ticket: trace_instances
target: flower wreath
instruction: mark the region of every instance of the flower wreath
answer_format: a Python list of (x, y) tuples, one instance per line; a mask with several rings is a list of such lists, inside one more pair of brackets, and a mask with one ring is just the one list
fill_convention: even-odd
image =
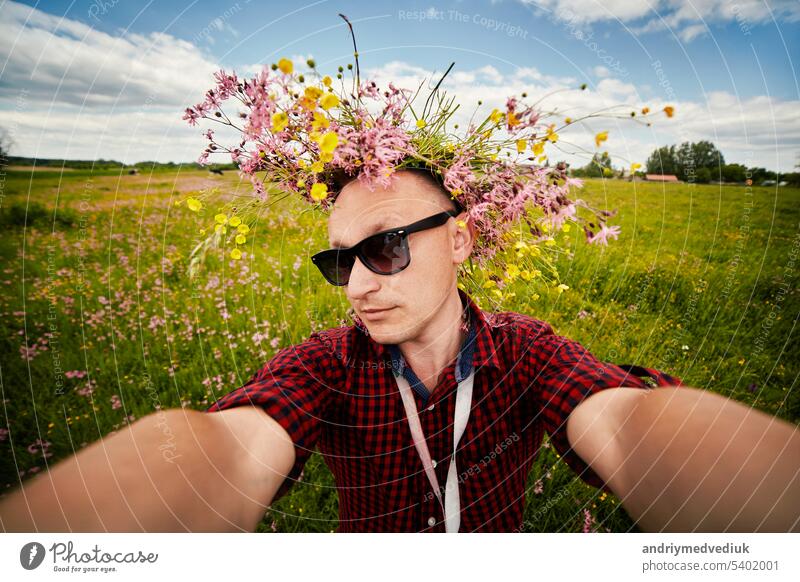
[[(421, 85), (414, 91), (390, 84), (382, 90), (374, 81), (362, 82), (355, 36), (349, 19), (340, 14), (349, 28), (354, 48), (354, 63), (339, 68), (334, 77), (320, 74), (313, 59), (307, 60), (307, 73), (296, 72), (293, 62), (284, 57), (248, 80), (222, 70), (215, 74), (216, 86), (208, 90), (203, 101), (186, 109), (183, 117), (191, 126), (207, 119), (242, 134), (235, 145), (219, 144), (212, 128), (203, 132), (209, 142), (198, 161), (207, 165), (212, 154), (225, 153), (252, 184), (256, 195), (225, 204), (216, 215), (213, 233), (193, 252), (193, 266), (202, 260), (209, 245), (231, 244), (231, 258), (240, 259), (248, 234), (264, 205), (294, 193), (318, 210), (327, 211), (334, 205), (342, 180), (356, 178), (369, 188), (388, 187), (397, 171), (408, 167), (430, 171), (467, 213), (477, 232), (473, 255), (479, 265), (463, 265), (463, 273), (501, 300), (514, 294), (502, 290), (517, 279), (527, 283), (536, 278), (563, 291), (552, 259), (558, 251), (555, 234), (569, 229), (569, 222), (582, 226), (588, 244), (607, 244), (608, 238), (617, 238), (619, 227), (605, 223), (616, 211), (596, 210), (583, 200), (570, 197), (571, 187), (581, 187), (581, 181), (569, 176), (566, 162), (550, 165), (547, 150), (555, 146), (563, 129), (595, 116), (623, 117), (649, 124), (650, 108), (614, 114), (614, 108), (573, 119), (540, 109), (541, 101), (526, 105), (527, 94), (508, 97), (503, 108), (480, 115), (480, 101), (463, 133), (452, 119), (459, 105), (440, 88), (453, 63), (420, 105)], [(185, 200), (190, 210), (199, 211), (216, 190)], [(598, 147), (609, 138), (607, 130), (594, 135)], [(594, 218), (578, 216), (578, 207), (588, 210)], [(675, 109), (668, 105), (660, 111), (672, 118)], [(240, 109), (235, 115), (229, 115), (229, 102)], [(348, 87), (345, 74), (352, 76)]]

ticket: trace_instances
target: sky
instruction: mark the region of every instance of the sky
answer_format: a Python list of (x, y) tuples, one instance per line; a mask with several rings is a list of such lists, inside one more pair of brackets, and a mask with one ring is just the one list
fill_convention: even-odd
[(793, 0), (615, 0), (348, 1), (278, 2), (258, 0), (179, 1), (85, 0), (18, 3), (0, 0), (0, 126), (12, 140), (11, 154), (41, 158), (141, 160), (188, 162), (197, 159), (205, 144), (200, 130), (181, 120), (183, 109), (199, 101), (213, 83), (212, 74), (221, 68), (246, 77), (285, 56), (299, 65), (312, 56), (322, 73), (352, 61), (351, 38), (338, 13), (345, 13), (354, 24), (363, 78), (412, 88), (438, 78), (452, 61), (455, 65), (442, 87), (462, 105), (457, 114), (466, 121), (480, 99), (486, 112), (503, 107), (508, 96), (527, 93), (531, 100), (559, 91), (542, 101), (548, 110), (573, 117), (617, 102), (633, 108), (675, 106), (674, 118), (656, 117), (650, 128), (629, 119), (600, 118), (572, 127), (558, 157), (582, 166), (595, 150), (594, 134), (608, 129), (609, 139), (603, 144), (617, 167), (641, 162), (658, 146), (707, 139), (719, 146), (727, 161), (787, 172), (800, 163), (800, 89), (796, 67), (800, 60), (800, 2)]

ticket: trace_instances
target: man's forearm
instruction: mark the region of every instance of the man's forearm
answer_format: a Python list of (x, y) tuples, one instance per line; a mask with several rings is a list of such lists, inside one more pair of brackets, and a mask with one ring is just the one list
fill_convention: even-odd
[[(268, 449), (270, 438), (254, 439), (254, 427), (280, 426), (261, 411), (245, 408), (209, 414), (192, 410), (173, 409), (150, 415), (137, 421), (128, 428), (94, 443), (74, 456), (57, 464), (48, 472), (38, 476), (0, 502), (0, 530), (13, 531), (253, 531), (284, 477), (279, 473), (288, 469), (293, 461), (282, 446), (272, 455)], [(251, 456), (261, 458), (263, 464), (242, 462)], [(219, 422), (223, 414), (228, 415), (228, 423)], [(276, 467), (265, 466), (272, 461)]]
[(769, 531), (776, 532), (797, 531), (800, 526), (800, 430), (791, 424), (714, 393), (690, 388), (658, 388), (648, 392), (624, 419), (617, 435), (621, 465), (609, 480), (610, 486), (621, 498), (626, 509), (646, 531)]

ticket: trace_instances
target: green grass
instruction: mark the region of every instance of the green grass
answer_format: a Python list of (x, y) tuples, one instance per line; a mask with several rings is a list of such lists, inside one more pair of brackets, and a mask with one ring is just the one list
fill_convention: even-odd
[[(174, 202), (211, 185), (242, 193), (248, 189), (231, 171), (219, 178), (194, 170), (133, 176), (108, 173), (10, 171), (6, 175), (0, 209), (0, 264), (0, 339), (2, 400), (0, 443), (0, 490), (9, 490), (24, 479), (132, 420), (154, 412), (154, 403), (203, 409), (213, 400), (240, 385), (279, 348), (303, 340), (313, 331), (342, 324), (348, 304), (342, 292), (324, 284), (307, 257), (326, 245), (323, 217), (308, 212), (297, 220), (285, 204), (261, 221), (251, 237), (253, 260), (235, 262), (213, 255), (201, 277), (192, 283), (186, 275), (187, 257), (214, 211), (200, 217)], [(689, 385), (715, 391), (795, 423), (800, 421), (800, 399), (795, 385), (800, 365), (795, 329), (798, 313), (797, 279), (800, 244), (800, 190), (590, 181), (578, 195), (596, 206), (619, 210), (612, 223), (622, 225), (621, 238), (605, 248), (586, 245), (576, 228), (563, 235), (566, 252), (557, 260), (562, 281), (571, 288), (563, 295), (515, 282), (516, 297), (502, 307), (546, 320), (560, 333), (581, 342), (604, 361), (657, 367), (682, 378)], [(531, 470), (524, 531), (582, 531), (586, 508), (597, 531), (627, 531), (634, 527), (615, 497), (602, 497), (578, 478), (547, 448)], [(303, 481), (270, 508), (259, 531), (328, 531), (336, 528), (337, 504), (333, 478), (317, 454), (306, 465)], [(543, 494), (534, 493), (535, 480), (542, 479)], [(50, 443), (44, 457), (36, 439)], [(64, 376), (67, 371), (87, 374), (82, 378)]]

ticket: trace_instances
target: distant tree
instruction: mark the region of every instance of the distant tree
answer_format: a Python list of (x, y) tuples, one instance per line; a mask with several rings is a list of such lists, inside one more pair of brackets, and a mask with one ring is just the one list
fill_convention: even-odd
[(696, 169), (694, 176), (694, 182), (701, 184), (707, 184), (712, 180), (714, 176), (709, 168), (703, 167)]
[(647, 160), (646, 165), (647, 173), (654, 174), (666, 174), (664, 175), (676, 174), (675, 145), (671, 146), (663, 146), (654, 151)]
[(724, 182), (734, 182), (739, 183), (743, 182), (747, 179), (748, 173), (747, 169), (744, 165), (735, 163), (733, 164), (726, 164), (722, 169), (722, 174)]
[[(684, 142), (677, 147), (673, 145), (660, 147), (651, 154), (647, 161), (647, 172), (655, 174), (676, 175), (680, 180), (689, 181), (694, 180), (699, 169), (704, 168), (708, 170), (708, 181), (714, 179), (718, 180), (722, 179), (722, 168), (725, 164), (723, 155), (714, 144), (708, 141), (701, 141), (696, 143)], [(703, 172), (703, 180), (707, 173)]]
[(0, 169), (4, 168), (8, 165), (8, 161), (10, 150), (12, 146), (12, 141), (9, 135), (4, 129), (0, 128)]
[(764, 168), (760, 167), (750, 168), (749, 171), (750, 176), (748, 177), (752, 180), (753, 184), (759, 184), (766, 180), (777, 180), (777, 174)]
[(696, 143), (684, 142), (677, 148), (675, 159), (677, 166), (678, 177), (682, 180), (691, 181), (693, 170), (696, 175), (700, 169), (704, 168), (708, 170), (709, 180), (717, 180), (718, 181), (722, 179), (721, 172), (722, 168), (725, 164), (724, 158), (722, 154), (713, 143), (704, 140)]
[(590, 162), (580, 170), (580, 175), (587, 177), (597, 177), (614, 175), (610, 156), (605, 150), (604, 152), (595, 154)]

